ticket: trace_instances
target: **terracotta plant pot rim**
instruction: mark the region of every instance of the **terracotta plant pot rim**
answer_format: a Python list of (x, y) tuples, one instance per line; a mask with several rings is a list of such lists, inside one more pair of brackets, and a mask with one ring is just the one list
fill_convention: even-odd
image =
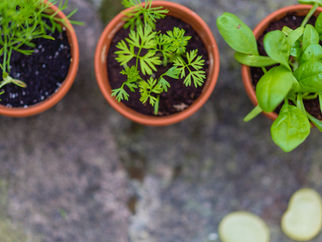
[[(311, 5), (291, 5), (293, 6), (288, 6), (280, 9), (272, 13), (266, 17), (257, 25), (253, 31), (254, 34), (257, 40), (260, 37), (270, 23), (274, 22), (282, 18), (288, 13), (294, 12), (305, 11), (305, 10), (309, 11), (312, 7)], [(255, 106), (258, 104), (256, 96), (255, 90), (253, 87), (252, 81), (252, 77), (250, 71), (250, 67), (246, 66), (247, 65), (242, 65), (242, 77), (244, 85), (245, 88), (248, 95), (252, 102)], [(263, 113), (269, 118), (273, 120), (277, 118), (278, 114), (274, 112), (267, 113), (265, 112)], [(318, 12), (322, 12), (322, 7), (320, 7), (315, 11)]]
[[(0, 114), (2, 115), (14, 117), (25, 117), (34, 115), (43, 112), (47, 110), (56, 104), (64, 97), (71, 87), (73, 83), (77, 73), (79, 61), (79, 50), (77, 38), (75, 31), (73, 27), (63, 12), (59, 11), (57, 16), (62, 19), (66, 19), (66, 31), (71, 49), (71, 61), (68, 73), (65, 79), (59, 89), (45, 100), (34, 105), (31, 105), (26, 108), (22, 107), (7, 107), (0, 104)], [(54, 12), (58, 11), (57, 7), (51, 4), (50, 3), (50, 7)], [(45, 0), (43, 1), (47, 3), (49, 1)]]
[[(182, 112), (162, 117), (158, 117), (142, 114), (131, 109), (124, 104), (116, 101), (111, 95), (111, 88), (108, 81), (106, 62), (109, 47), (112, 40), (117, 31), (122, 27), (124, 23), (123, 18), (125, 17), (124, 12), (129, 10), (125, 10), (118, 14), (105, 28), (98, 42), (95, 54), (95, 71), (98, 84), (101, 91), (108, 103), (121, 114), (127, 118), (138, 123), (151, 126), (163, 126), (173, 124), (182, 121), (196, 112), (208, 99), (213, 91), (217, 81), (219, 73), (220, 63), (218, 47), (210, 29), (206, 23), (193, 11), (179, 4), (165, 1), (153, 1), (151, 6), (162, 6), (165, 8), (170, 10), (169, 15), (177, 17), (181, 19), (185, 16), (189, 16), (190, 22), (185, 21), (193, 27), (193, 23), (201, 27), (199, 29), (194, 29), (203, 40), (209, 56), (209, 67), (208, 78), (204, 86), (201, 96), (190, 106)], [(207, 45), (205, 39), (209, 40)]]

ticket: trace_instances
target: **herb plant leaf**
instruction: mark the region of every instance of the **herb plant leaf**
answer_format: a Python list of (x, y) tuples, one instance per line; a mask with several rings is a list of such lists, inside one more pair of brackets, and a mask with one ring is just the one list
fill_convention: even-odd
[(114, 53), (117, 55), (116, 59), (122, 66), (127, 64), (131, 59), (136, 57), (136, 54), (133, 46), (129, 48), (124, 40), (121, 40), (116, 46), (119, 50)]
[(168, 10), (163, 8), (164, 7), (151, 7), (151, 0), (145, 0), (145, 2), (144, 7), (140, 0), (123, 0), (122, 3), (126, 8), (133, 7), (132, 9), (125, 13), (126, 17), (125, 19), (126, 23), (125, 22), (124, 28), (126, 28), (131, 27), (132, 31), (135, 27), (146, 25), (144, 26), (149, 26), (153, 29), (155, 28), (155, 24), (157, 20), (164, 18), (168, 12)]
[(307, 50), (305, 49), (310, 45), (315, 44), (319, 44), (319, 35), (315, 28), (312, 25), (308, 24), (305, 27), (303, 37), (303, 41), (302, 46), (303, 50)]
[(170, 52), (178, 54), (176, 55), (181, 55), (185, 53), (186, 51), (186, 47), (188, 43), (188, 42), (191, 38), (191, 36), (185, 36), (185, 30), (177, 27), (173, 27), (175, 28), (171, 31), (167, 31), (165, 35), (164, 36), (164, 40), (167, 44), (167, 51)]
[(261, 77), (256, 87), (256, 94), (258, 101), (260, 107), (266, 112), (272, 112), (284, 99), (287, 95), (291, 89), (295, 82), (297, 82), (291, 71), (282, 66), (278, 66), (271, 69)]
[(236, 51), (245, 54), (258, 55), (257, 44), (255, 37), (251, 29), (241, 20), (233, 14), (226, 12), (217, 18), (217, 26), (222, 36), (229, 46)]
[(244, 54), (237, 52), (235, 54), (235, 59), (242, 64), (254, 67), (262, 67), (274, 65), (278, 63), (278, 62), (269, 57), (265, 56), (253, 55)]
[(265, 50), (270, 57), (274, 60), (283, 65), (287, 68), (290, 69), (288, 61), (290, 53), (291, 47), (288, 42), (287, 38), (283, 32), (278, 30), (277, 30), (267, 33), (264, 37), (264, 42), (263, 40)]
[(283, 150), (286, 152), (292, 151), (294, 149), (299, 145), (306, 139), (310, 132), (310, 124), (306, 115), (301, 109), (292, 105), (285, 103), (282, 108), (277, 119), (273, 123), (271, 127), (271, 133), (273, 141)]
[(192, 50), (194, 51), (187, 52), (186, 55), (187, 62), (181, 57), (177, 57), (174, 61), (174, 65), (180, 73), (180, 78), (185, 78), (183, 83), (187, 86), (191, 86), (192, 82), (193, 82), (195, 87), (202, 86), (206, 77), (205, 72), (206, 71), (202, 70), (202, 69), (204, 65), (204, 61), (201, 56), (197, 56), (198, 52), (197, 50)]
[(322, 62), (320, 61), (311, 60), (300, 65), (298, 69), (294, 72), (295, 76), (305, 91), (312, 92), (322, 92)]
[(303, 35), (304, 31), (304, 27), (300, 27), (296, 28), (297, 29), (291, 31), (287, 36), (287, 41), (290, 46), (293, 46), (299, 38)]
[(313, 60), (322, 62), (322, 49), (321, 45), (317, 44), (313, 44), (309, 46), (308, 46), (303, 53), (301, 57), (301, 62), (313, 61)]
[(118, 89), (114, 89), (113, 88), (112, 93), (111, 95), (115, 97), (117, 100), (119, 102), (123, 100), (128, 100), (129, 94), (122, 88), (116, 88)]
[(322, 30), (322, 13), (320, 13), (315, 23), (315, 28), (320, 36), (320, 40), (321, 40)]

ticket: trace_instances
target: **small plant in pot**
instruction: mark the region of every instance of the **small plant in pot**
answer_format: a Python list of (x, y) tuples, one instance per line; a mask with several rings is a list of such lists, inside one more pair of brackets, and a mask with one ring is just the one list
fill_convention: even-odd
[(158, 126), (176, 123), (191, 115), (205, 103), (214, 88), (219, 72), (219, 56), (216, 43), (207, 25), (192, 11), (178, 4), (164, 1), (155, 1), (147, 0), (143, 3), (138, 0), (123, 0), (122, 3), (127, 9), (117, 16), (113, 20), (106, 28), (99, 41), (95, 57), (95, 66), (98, 83), (105, 97), (113, 107), (126, 117), (142, 124)]
[[(244, 121), (249, 121), (262, 112), (264, 112), (275, 120), (270, 128), (273, 141), (285, 152), (291, 151), (300, 145), (309, 135), (312, 124), (322, 131), (322, 49), (321, 45), (322, 31), (322, 19), (321, 8), (322, 2), (318, 0), (300, 0), (299, 3), (309, 3), (313, 6), (297, 5), (290, 7), (290, 12), (271, 16), (272, 22), (264, 24), (266, 29), (259, 31), (255, 29), (256, 38), (251, 29), (236, 16), (230, 13), (225, 13), (217, 19), (217, 25), (221, 34), (230, 47), (236, 51), (235, 57), (241, 64), (251, 67), (252, 79), (252, 84), (247, 83), (251, 88), (252, 93), (255, 87), (257, 93), (253, 95), (257, 106), (245, 117)], [(305, 13), (305, 16), (299, 16), (295, 13), (299, 8), (301, 13)], [(247, 74), (251, 73), (248, 68)]]
[(0, 114), (17, 117), (29, 116), (46, 110), (58, 102), (67, 92), (71, 86), (77, 72), (78, 64), (78, 45), (76, 35), (71, 24), (82, 24), (79, 22), (67, 20), (78, 10), (73, 11), (66, 17), (61, 11), (67, 8), (68, 1), (61, 1), (57, 7), (53, 5), (59, 1), (35, 0), (2, 0), (0, 3), (0, 28), (1, 32), (0, 41)]

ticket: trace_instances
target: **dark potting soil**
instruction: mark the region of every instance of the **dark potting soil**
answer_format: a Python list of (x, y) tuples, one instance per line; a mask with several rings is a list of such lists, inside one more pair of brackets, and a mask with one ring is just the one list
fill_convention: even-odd
[[(278, 21), (271, 23), (268, 27), (264, 32), (262, 36), (260, 36), (257, 42), (258, 44), (258, 48), (261, 55), (263, 55), (267, 56), (267, 55), (264, 48), (263, 41), (265, 34), (271, 31), (276, 30), (280, 30), (284, 27), (282, 26), (287, 26), (293, 29), (295, 29), (300, 26), (302, 22), (304, 19), (304, 17), (296, 16), (295, 13), (290, 13), (283, 18)], [(320, 107), (318, 97), (317, 99), (311, 100), (304, 100), (304, 104), (307, 111), (315, 117), (319, 119), (320, 120), (322, 120), (322, 114), (320, 110)], [(263, 75), (264, 74), (261, 68), (256, 68), (252, 67), (251, 70), (252, 79), (254, 88), (255, 88), (258, 82)], [(316, 20), (316, 17), (312, 16), (308, 23), (314, 25)], [(282, 104), (275, 110), (278, 114), (282, 106)], [(273, 67), (271, 67), (266, 68), (269, 69)]]
[[(182, 111), (191, 105), (202, 93), (203, 86), (195, 88), (193, 84), (189, 87), (187, 87), (183, 84), (183, 80), (179, 79), (178, 80), (166, 77), (171, 86), (166, 93), (161, 93), (160, 98), (159, 111), (158, 116), (164, 116), (176, 113)], [(191, 26), (181, 20), (171, 16), (167, 16), (167, 17), (157, 22), (156, 26), (156, 30), (165, 33), (169, 30), (173, 30), (174, 26), (184, 29), (186, 31), (185, 36), (193, 36), (189, 41), (187, 48), (187, 52), (198, 48), (198, 55), (201, 55), (205, 61), (204, 69), (208, 74), (208, 56), (206, 48), (197, 33), (193, 30)], [(116, 56), (115, 51), (117, 51), (116, 44), (127, 37), (129, 33), (129, 29), (122, 28), (117, 32), (112, 41), (110, 49), (107, 58), (107, 62), (108, 76), (112, 89), (119, 88), (125, 80), (125, 76), (120, 74), (122, 68), (119, 63), (115, 60)], [(140, 95), (139, 91), (131, 92), (125, 87), (126, 91), (130, 94), (129, 101), (122, 101), (125, 105), (138, 112), (148, 115), (153, 115), (153, 107), (148, 102), (143, 104), (139, 101)], [(158, 71), (154, 74), (156, 78), (167, 71), (172, 65), (164, 66), (157, 66)]]
[[(39, 38), (33, 41), (36, 45), (36, 46), (32, 55), (27, 56), (17, 52), (12, 52), (11, 63), (11, 68), (10, 75), (14, 78), (25, 82), (27, 86), (26, 89), (13, 84), (9, 84), (0, 89), (5, 91), (0, 97), (0, 104), (11, 107), (27, 107), (38, 103), (44, 100), (58, 90), (67, 75), (69, 69), (71, 58), (71, 50), (65, 30), (61, 32), (57, 31), (50, 34), (56, 40), (51, 40)], [(0, 69), (0, 81), (2, 81), (2, 72)], [(0, 57), (1, 64), (2, 62), (2, 57)], [(31, 48), (25, 47), (26, 50)]]

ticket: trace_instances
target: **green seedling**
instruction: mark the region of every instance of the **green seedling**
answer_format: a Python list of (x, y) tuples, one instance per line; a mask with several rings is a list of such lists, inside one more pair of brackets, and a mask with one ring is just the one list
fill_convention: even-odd
[[(144, 5), (138, 0), (123, 0), (122, 3), (126, 8), (132, 8), (126, 15), (124, 28), (130, 28), (130, 32), (127, 38), (118, 42), (116, 46), (119, 49), (114, 53), (117, 55), (116, 59), (124, 69), (120, 73), (125, 76), (125, 80), (120, 87), (112, 90), (112, 94), (118, 102), (125, 100), (129, 100), (130, 95), (129, 92), (140, 92), (140, 102), (144, 104), (149, 103), (154, 109), (154, 114), (157, 115), (159, 110), (160, 95), (167, 92), (171, 85), (168, 78), (177, 79), (182, 79), (185, 86), (192, 86), (197, 87), (202, 86), (206, 78), (206, 73), (203, 69), (205, 62), (202, 56), (198, 55), (198, 50), (186, 51), (186, 47), (192, 37), (185, 35), (185, 30), (177, 27), (164, 33), (155, 30), (157, 20), (164, 18), (168, 10), (158, 7), (152, 7), (152, 0), (146, 0)], [(170, 65), (169, 69), (158, 77), (154, 74), (161, 65), (166, 66)]]
[(281, 226), (283, 231), (287, 236), (296, 241), (307, 241), (311, 240), (321, 232), (322, 226), (322, 201), (320, 195), (314, 190), (307, 188), (303, 188), (294, 193), (291, 198), (289, 204), (287, 211), (284, 214), (281, 221)]
[(218, 230), (220, 238), (222, 242), (270, 242), (270, 233), (268, 228), (263, 220), (259, 217), (251, 213), (242, 211), (237, 211), (239, 212), (234, 212), (229, 214), (223, 218), (219, 225), (219, 229)]
[[(322, 12), (318, 17), (314, 26), (307, 23), (318, 7), (322, 5), (322, 0), (299, 0), (300, 3), (313, 5), (300, 26), (294, 30), (284, 26), (282, 30), (271, 31), (265, 35), (263, 40), (264, 48), (268, 56), (260, 56), (258, 51), (256, 39), (249, 27), (236, 16), (230, 13), (224, 13), (217, 20), (217, 25), (220, 33), (229, 46), (236, 51), (235, 56), (236, 60), (245, 65), (253, 67), (261, 67), (264, 73), (256, 87), (256, 96), (259, 104), (245, 117), (244, 121), (248, 121), (252, 119), (262, 112), (272, 112), (282, 103), (282, 107), (278, 117), (272, 125), (271, 130), (272, 139), (280, 148), (286, 152), (291, 151), (301, 144), (308, 136), (310, 132), (310, 121), (322, 132), (322, 122), (308, 113), (305, 109), (303, 100), (314, 99), (318, 97), (322, 113), (322, 48), (320, 42), (322, 39)], [(266, 67), (276, 65), (268, 71)]]
[[(18, 52), (27, 55), (33, 54), (35, 45), (33, 41), (39, 38), (54, 40), (54, 39), (50, 34), (57, 30), (62, 32), (66, 20), (57, 17), (57, 13), (49, 9), (49, 5), (59, 3), (55, 0), (51, 0), (46, 3), (42, 0), (1, 0), (0, 5), (0, 56), (2, 59), (2, 63), (0, 63), (0, 67), (2, 72), (2, 79), (0, 82), (0, 89), (6, 85), (10, 84), (14, 84), (21, 87), (26, 87), (26, 83), (20, 80), (18, 80), (10, 76), (11, 66), (11, 57), (13, 52)], [(58, 9), (62, 11), (67, 8), (68, 0), (62, 1), (58, 4)], [(66, 18), (70, 18), (77, 10), (73, 10)], [(79, 22), (75, 21), (71, 21), (72, 24), (82, 24)], [(0, 94), (4, 93), (0, 90)]]

